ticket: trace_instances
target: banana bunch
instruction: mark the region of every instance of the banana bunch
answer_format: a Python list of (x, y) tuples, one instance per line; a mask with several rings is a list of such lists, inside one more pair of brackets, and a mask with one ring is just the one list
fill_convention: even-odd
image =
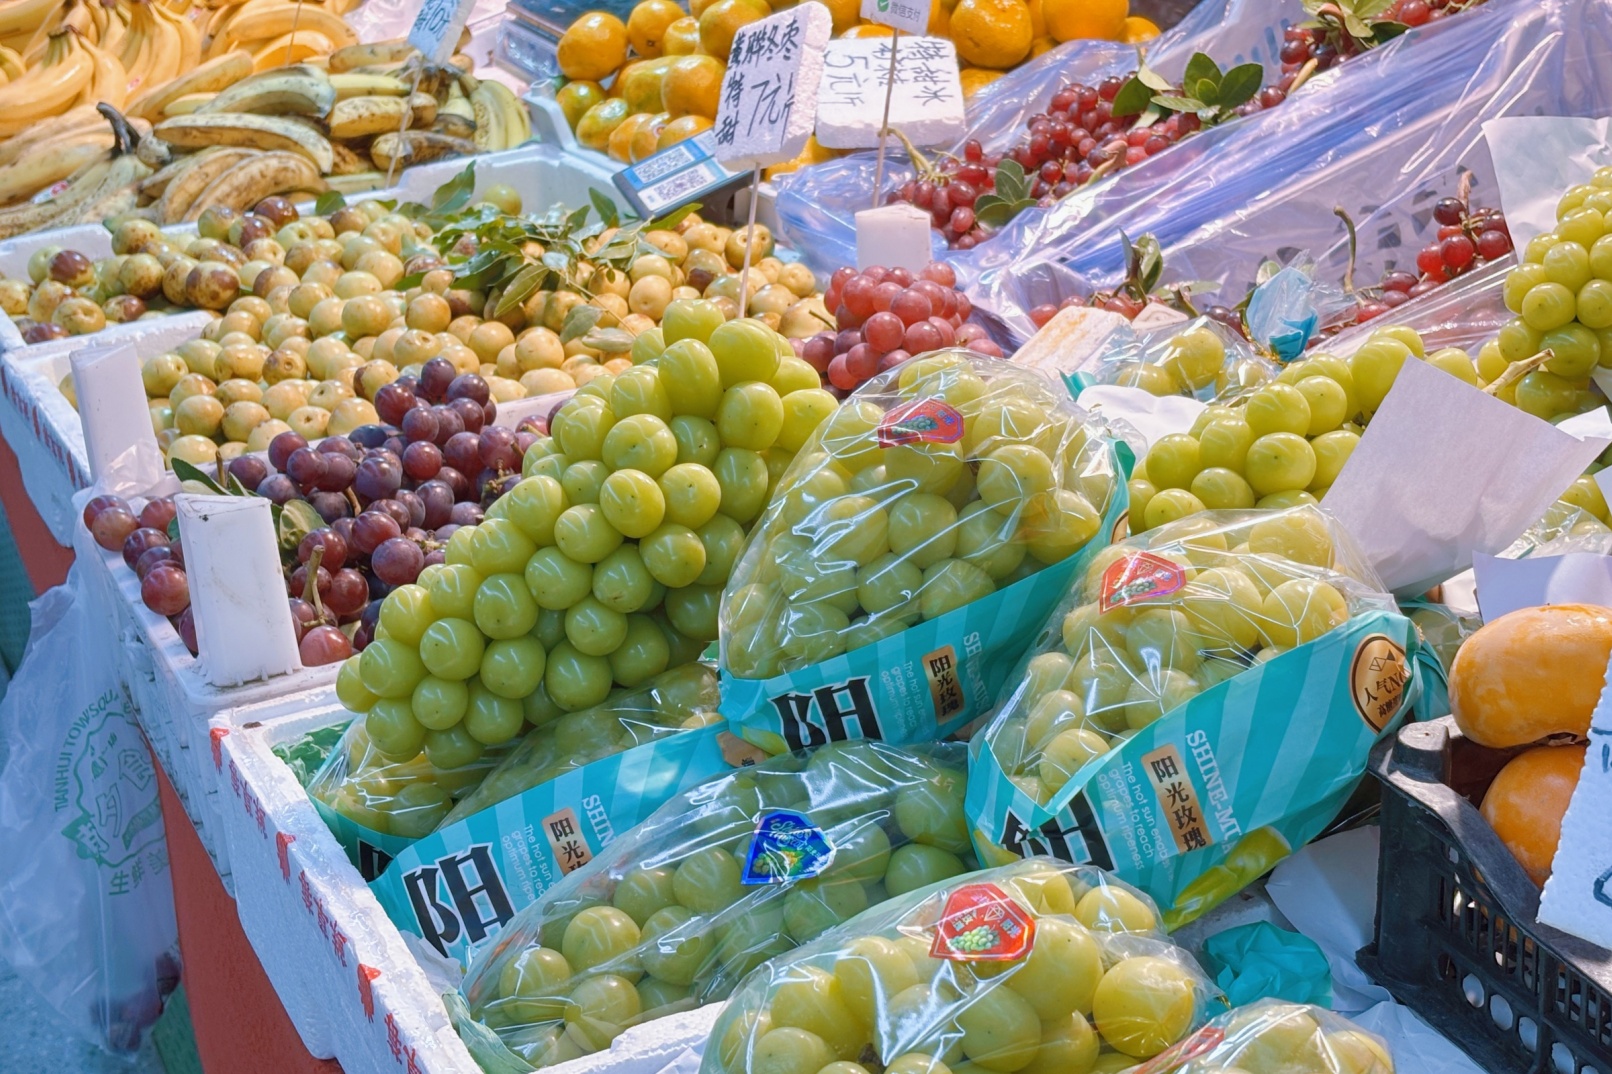
[(195, 220), (209, 207), (249, 208), (274, 195), (312, 194), (328, 189), (317, 166), (303, 153), (278, 149), (216, 146), (179, 158), (140, 184), (140, 195), (154, 199), (146, 214), (163, 224)]
[[(28, 202), (0, 210), (0, 240), (31, 231), (100, 221), (129, 212), (137, 207), (140, 182), (151, 175), (152, 170), (136, 151), (141, 138), (137, 128), (108, 105), (96, 106), (111, 125), (114, 137), (112, 146), (78, 168), (52, 197), (38, 203)], [(23, 162), (23, 156), (5, 166)], [(32, 150), (24, 155), (30, 157), (39, 150)]]
[(205, 28), (209, 40), (205, 56), (210, 59), (236, 49), (243, 49), (253, 55), (255, 70), (263, 71), (329, 55), (339, 49), (358, 44), (357, 36), (341, 17), (358, 5), (358, 0), (334, 0), (297, 3), (293, 0), (246, 0), (213, 7)]

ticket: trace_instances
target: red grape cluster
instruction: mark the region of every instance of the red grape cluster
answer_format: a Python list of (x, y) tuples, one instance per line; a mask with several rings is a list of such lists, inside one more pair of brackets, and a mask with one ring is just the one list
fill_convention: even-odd
[(979, 324), (967, 322), (973, 306), (967, 296), (955, 287), (956, 277), (951, 265), (932, 261), (915, 276), (904, 268), (871, 267), (859, 272), (846, 266), (835, 271), (823, 300), (835, 313), (838, 332), (823, 332), (805, 341), (801, 356), (824, 376), (827, 386), (842, 397), (877, 374), (915, 355), (950, 346), (964, 346), (980, 354), (1001, 357), (1002, 352)]
[(170, 539), (168, 528), (175, 516), (175, 506), (171, 497), (151, 500), (137, 511), (123, 498), (111, 495), (93, 497), (85, 506), (82, 514), (83, 522), (98, 545), (109, 551), (120, 551), (127, 566), (134, 571), (140, 582), (142, 600), (153, 612), (173, 619), (178, 618), (190, 632), (192, 652), (194, 632), (190, 626), (190, 598), (181, 541)]
[(1513, 248), (1509, 230), (1500, 209), (1490, 208), (1470, 210), (1462, 198), (1446, 197), (1436, 203), (1433, 216), (1439, 228), (1434, 240), (1419, 251), (1415, 261), (1416, 272), (1398, 269), (1385, 272), (1375, 295), (1362, 301), (1355, 311), (1355, 323), (1370, 320), (1488, 262), (1505, 257)]
[[(1310, 61), (1314, 60), (1313, 71), (1324, 71), (1370, 47), (1370, 42), (1354, 37), (1333, 19), (1325, 19), (1309, 25), (1288, 27), (1285, 31), (1279, 56), (1283, 78), (1295, 76)], [(1395, 0), (1384, 12), (1373, 20), (1400, 24), (1413, 28), (1437, 21), (1471, 6), (1474, 0)], [(1292, 84), (1290, 80), (1286, 85), (1278, 83), (1284, 90)]]

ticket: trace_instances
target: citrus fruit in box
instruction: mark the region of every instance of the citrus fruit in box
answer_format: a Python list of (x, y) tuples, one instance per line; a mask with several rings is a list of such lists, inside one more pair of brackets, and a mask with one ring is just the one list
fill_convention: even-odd
[(1587, 747), (1580, 745), (1534, 747), (1516, 756), (1501, 769), (1485, 794), (1480, 811), (1537, 886), (1549, 879), (1563, 820), (1584, 765)]
[(641, 0), (630, 13), (626, 24), (628, 39), (633, 48), (641, 57), (652, 58), (663, 54), (667, 30), (685, 15), (680, 6), (671, 0)]
[(726, 62), (738, 30), (769, 15), (772, 11), (765, 0), (717, 0), (699, 15), (700, 44), (704, 52)]
[(1464, 641), (1450, 669), (1449, 686), (1452, 713), (1463, 734), (1479, 744), (1500, 749), (1532, 743), (1557, 735), (1585, 736), (1605, 681), (1605, 673), (1612, 650), (1612, 611), (1599, 606), (1563, 604), (1517, 610), (1485, 624)]
[(604, 12), (589, 12), (576, 20), (562, 35), (557, 47), (557, 61), (561, 71), (568, 79), (600, 81), (617, 71), (627, 59), (628, 29), (617, 17)]
[(663, 81), (663, 108), (674, 117), (696, 115), (713, 121), (716, 116), (725, 69), (721, 61), (709, 55), (691, 55), (676, 58), (667, 69)]
[(953, 10), (950, 21), (950, 31), (960, 59), (972, 65), (991, 68), (1006, 68), (1018, 63), (1028, 55), (1034, 35), (1029, 7), (1021, 0), (961, 0)]
[(1043, 0), (1042, 12), (1047, 32), (1060, 43), (1079, 38), (1119, 40), (1129, 11), (1127, 0)]

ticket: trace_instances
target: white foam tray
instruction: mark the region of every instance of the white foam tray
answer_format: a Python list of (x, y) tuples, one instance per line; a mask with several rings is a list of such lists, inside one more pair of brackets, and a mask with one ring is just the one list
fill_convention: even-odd
[[(338, 1059), (347, 1074), (418, 1072), (422, 1074), (482, 1074), (450, 1025), (445, 1007), (399, 931), (392, 924), (273, 747), (347, 717), (328, 693), (325, 700), (310, 699), (292, 716), (281, 705), (233, 711), (218, 737), (218, 794), (234, 874), (237, 905), (244, 930), (308, 1050), (317, 1057)], [(547, 1069), (554, 1074), (657, 1074), (688, 1049), (699, 1047), (721, 1007), (717, 1005), (629, 1028), (608, 1051)]]

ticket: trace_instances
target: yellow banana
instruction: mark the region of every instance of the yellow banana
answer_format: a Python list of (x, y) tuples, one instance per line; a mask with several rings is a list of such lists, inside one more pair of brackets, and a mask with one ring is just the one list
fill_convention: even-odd
[(348, 72), (357, 68), (399, 63), (415, 54), (415, 50), (403, 37), (386, 41), (363, 44), (352, 44), (339, 48), (330, 54), (330, 72), (335, 73)]
[(9, 205), (30, 198), (103, 157), (109, 159), (114, 137), (109, 127), (104, 129), (80, 134), (48, 144), (47, 151), (31, 154), (25, 159), (0, 167), (0, 205)]
[(0, 238), (8, 238), (47, 226), (64, 214), (72, 211), (97, 194), (110, 171), (113, 163), (109, 155), (83, 168), (72, 178), (67, 186), (48, 200), (36, 204), (31, 202), (18, 205), (0, 211)]
[(0, 36), (9, 37), (25, 34), (31, 36), (49, 15), (60, 9), (61, 0), (8, 0), (0, 5)]
[(52, 37), (42, 64), (28, 71), (23, 77), (0, 88), (0, 137), (10, 137), (22, 131), (41, 118), (57, 116), (68, 109), (89, 82), (93, 72), (94, 61), (76, 35), (69, 30)]
[(399, 78), (389, 75), (360, 74), (349, 72), (331, 73), (328, 78), (339, 100), (360, 96), (406, 96), (410, 93), (408, 83)]
[(303, 30), (321, 34), (339, 48), (357, 43), (357, 35), (339, 16), (307, 2), (299, 6), (294, 3), (282, 3), (272, 7), (255, 7), (255, 1), (247, 7), (254, 8), (234, 17), (225, 31), (225, 36), (232, 42), (243, 42), (268, 40), (290, 33), (294, 26), (299, 35)]
[(46, 122), (37, 122), (16, 136), (0, 141), (0, 166), (11, 164), (36, 151), (44, 148), (57, 139), (91, 130), (104, 132), (108, 130), (107, 122), (91, 105), (76, 106)]
[(206, 56), (211, 58), (229, 51), (230, 47), (224, 39), (223, 34), (228, 25), (241, 10), (241, 5), (231, 3), (217, 7), (209, 18), (204, 29), (204, 37), (208, 42)]
[(24, 75), (27, 69), (22, 62), (20, 55), (10, 48), (0, 46), (0, 70), (4, 70), (8, 81), (14, 81)]
[(193, 162), (170, 175), (156, 208), (161, 222), (168, 224), (181, 222), (197, 197), (217, 178), (236, 165), (260, 155), (258, 151), (246, 148), (232, 148), (220, 147), (204, 151), (186, 159)]
[(252, 74), (252, 62), (250, 54), (244, 51), (234, 51), (206, 61), (188, 73), (161, 86), (154, 87), (130, 101), (126, 114), (151, 119), (159, 118), (169, 102), (194, 94), (220, 92)]
[(416, 92), (409, 95), (407, 99), (409, 110), (411, 114), (411, 125), (416, 127), (425, 128), (431, 127), (435, 120), (439, 106), (437, 99), (431, 94), (423, 92)]
[(144, 9), (145, 17), (150, 27), (150, 39), (152, 43), (152, 57), (148, 75), (151, 84), (161, 84), (171, 81), (183, 72), (184, 46), (176, 26), (159, 17), (154, 6), (157, 0), (134, 0)]
[(500, 148), (513, 148), (529, 140), (531, 136), (529, 117), (525, 103), (501, 82), (495, 79), (487, 79), (480, 84), (495, 103), (501, 118), (505, 142)]
[(25, 45), (18, 50), (25, 62), (31, 66), (37, 64), (43, 56), (51, 34), (65, 27), (68, 13), (77, 9), (63, 3), (53, 11), (41, 22)]
[(153, 0), (153, 12), (156, 18), (172, 29), (179, 43), (179, 65), (174, 76), (193, 70), (201, 61), (201, 38), (200, 29), (193, 20), (177, 13), (163, 0)]
[(340, 139), (356, 139), (400, 130), (412, 123), (412, 114), (407, 98), (384, 96), (352, 97), (336, 102), (329, 114), (328, 120), (331, 136)]
[(206, 93), (198, 93), (183, 96), (167, 102), (162, 113), (163, 118), (181, 115), (189, 115), (209, 110), (208, 106), (217, 98), (218, 94)]
[(86, 41), (82, 46), (90, 53), (93, 64), (93, 73), (90, 81), (78, 99), (78, 103), (86, 104), (106, 103), (119, 110), (126, 102), (128, 76), (115, 56)]
[(335, 46), (325, 35), (301, 27), (294, 33), (287, 33), (260, 47), (254, 47), (254, 64), (257, 71), (266, 72), (283, 66), (306, 63), (328, 56)]
[(155, 133), (174, 147), (180, 149), (196, 149), (214, 145), (238, 146), (267, 150), (288, 150), (301, 153), (315, 163), (322, 173), (328, 173), (333, 163), (331, 146), (328, 140), (315, 131), (295, 121), (295, 117), (261, 116), (248, 113), (201, 113), (169, 118), (154, 126)]
[(268, 115), (292, 114), (319, 117), (327, 117), (336, 101), (336, 92), (322, 71), (307, 65), (281, 68), (247, 78), (220, 92), (204, 110), (210, 112), (246, 112)]
[(378, 170), (367, 170), (334, 176), (327, 178), (328, 187), (345, 195), (355, 195), (381, 189), (386, 184), (386, 173)]
[(483, 81), (468, 96), (474, 111), (475, 123), (474, 142), (479, 150), (484, 152), (504, 149), (506, 142), (502, 113), (487, 84)]
[(474, 142), (441, 134), (433, 131), (408, 130), (403, 132), (392, 132), (377, 136), (371, 146), (371, 157), (378, 169), (391, 170), (395, 165), (404, 167), (455, 155), (474, 155), (478, 150)]
[(437, 132), (454, 137), (469, 139), (473, 137), (476, 127), (474, 108), (457, 82), (452, 80), (449, 84), (446, 98), (439, 107), (436, 117), (432, 125)]
[(219, 205), (245, 211), (271, 195), (286, 194), (322, 193), (327, 187), (314, 165), (300, 154), (287, 152), (269, 152), (238, 164), (215, 179), (195, 200), (186, 212), (185, 220), (195, 220), (206, 207)]
[(116, 56), (121, 55), (122, 41), (128, 30), (127, 18), (122, 6), (115, 6), (107, 9), (107, 25), (98, 42), (100, 47)]

